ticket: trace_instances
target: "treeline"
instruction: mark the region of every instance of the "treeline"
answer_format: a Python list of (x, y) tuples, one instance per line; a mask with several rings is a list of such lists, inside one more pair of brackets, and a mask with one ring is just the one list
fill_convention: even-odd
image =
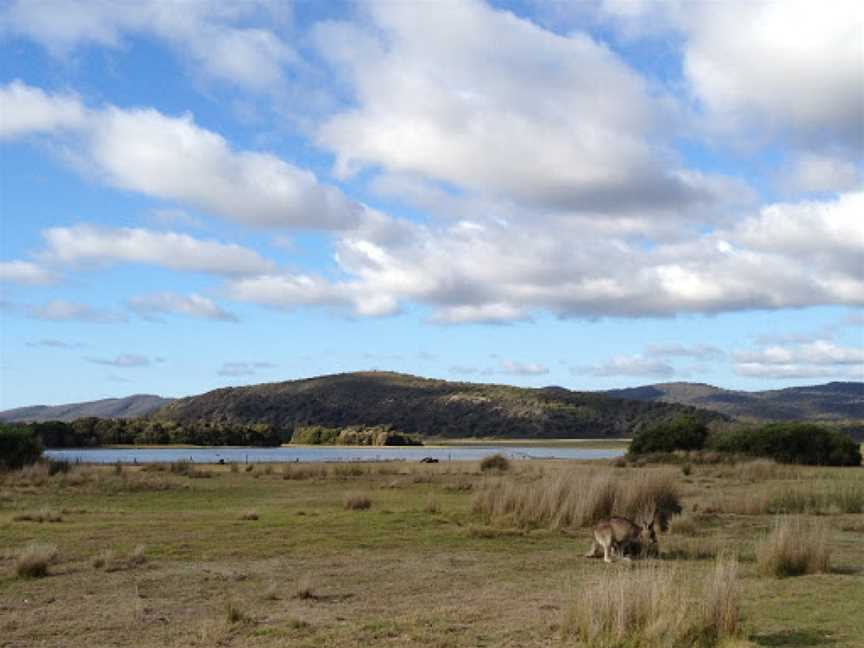
[(320, 426), (299, 426), (295, 429), (291, 442), (297, 444), (322, 445), (350, 445), (373, 446), (416, 446), (423, 445), (421, 441), (408, 435), (393, 431), (389, 425), (371, 426), (364, 426), (349, 426), (341, 428), (331, 428)]
[(774, 423), (762, 425), (750, 425), (734, 424), (718, 425), (711, 429), (703, 422), (691, 417), (683, 416), (672, 421), (651, 427), (635, 435), (629, 449), (630, 455), (640, 455), (688, 451), (708, 451), (733, 455), (769, 458), (781, 463), (811, 465), (840, 466), (860, 466), (863, 460), (859, 445), (847, 434), (825, 426), (811, 423)]
[(285, 439), (279, 429), (269, 423), (227, 423), (210, 421), (178, 422), (140, 418), (136, 419), (109, 419), (93, 417), (84, 417), (71, 422), (51, 421), (16, 425), (33, 430), (45, 447), (54, 448), (92, 447), (117, 444), (140, 445), (180, 444), (205, 445), (277, 446), (290, 438), (290, 430)]

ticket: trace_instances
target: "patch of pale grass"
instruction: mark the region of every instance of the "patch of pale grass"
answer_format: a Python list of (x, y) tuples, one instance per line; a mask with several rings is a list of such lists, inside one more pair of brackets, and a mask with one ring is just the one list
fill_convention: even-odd
[(433, 493), (429, 493), (426, 499), (424, 507), (424, 512), (432, 514), (436, 514), (440, 513), (441, 509), (440, 505), (438, 501)]
[(742, 634), (738, 608), (740, 593), (737, 577), (737, 563), (724, 559), (718, 561), (699, 592), (691, 591), (686, 573), (673, 567), (649, 563), (635, 569), (610, 569), (603, 576), (583, 589), (565, 614), (561, 629), (564, 638), (576, 640), (590, 646), (637, 646), (654, 648), (697, 645), (713, 646)]
[(695, 518), (689, 514), (683, 514), (672, 519), (669, 526), (670, 530), (674, 535), (693, 536), (697, 535), (698, 531), (698, 525)]
[(510, 459), (499, 453), (497, 453), (483, 458), (480, 462), (479, 466), (481, 471), (485, 472), (492, 471), (503, 472), (509, 470), (511, 466)]
[(778, 578), (828, 572), (830, 568), (830, 548), (828, 542), (828, 527), (823, 521), (813, 522), (806, 522), (799, 518), (786, 518), (776, 520), (773, 528), (766, 538), (757, 546), (756, 554), (758, 570), (761, 574)]
[(230, 600), (226, 602), (226, 609), (225, 614), (226, 622), (230, 625), (240, 624), (250, 622), (251, 618), (239, 605), (236, 601)]
[(240, 519), (243, 521), (256, 521), (260, 518), (256, 510), (247, 510), (241, 514)]
[(47, 576), (49, 571), (49, 566), (57, 561), (59, 553), (56, 545), (48, 544), (32, 543), (24, 548), (17, 556), (15, 562), (15, 571), (17, 576), (24, 578), (37, 578)]

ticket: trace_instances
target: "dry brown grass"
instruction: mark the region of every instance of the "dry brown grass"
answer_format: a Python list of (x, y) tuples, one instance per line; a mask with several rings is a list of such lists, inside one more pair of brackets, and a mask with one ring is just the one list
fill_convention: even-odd
[(479, 466), (481, 471), (485, 472), (492, 471), (503, 472), (509, 470), (511, 466), (510, 460), (502, 454), (498, 453), (483, 458), (480, 462)]
[(426, 500), (424, 507), (424, 512), (432, 514), (436, 514), (440, 513), (441, 509), (440, 505), (437, 499), (433, 493), (429, 493)]
[(349, 493), (345, 495), (343, 503), (346, 510), (367, 510), (371, 508), (372, 504), (372, 500), (367, 495), (359, 493)]
[(698, 534), (698, 525), (696, 520), (690, 513), (686, 513), (671, 519), (669, 527), (671, 532), (676, 535), (689, 536), (694, 536)]
[(625, 478), (621, 477), (622, 473), (613, 469), (599, 470), (557, 471), (544, 475), (529, 484), (511, 478), (497, 481), (480, 490), (474, 500), (473, 511), (488, 523), (505, 524), (526, 528), (538, 527), (561, 528), (584, 527), (615, 514), (645, 520), (656, 509), (661, 515), (661, 527), (665, 528), (667, 515), (681, 511), (674, 471), (664, 470), (641, 471)]
[(737, 578), (737, 563), (731, 560), (718, 560), (700, 593), (691, 592), (685, 574), (674, 567), (649, 563), (637, 569), (617, 569), (606, 574), (583, 590), (566, 612), (561, 628), (564, 639), (575, 639), (590, 646), (626, 646), (663, 647), (702, 645), (712, 646), (742, 633), (738, 602), (740, 591)]
[(53, 523), (58, 523), (63, 521), (62, 515), (54, 510), (46, 508), (44, 508), (37, 512), (29, 512), (18, 514), (13, 517), (13, 521), (20, 522), (28, 521), (42, 523), (48, 522)]
[(17, 576), (24, 578), (37, 578), (47, 576), (50, 565), (56, 562), (59, 554), (58, 549), (55, 545), (49, 544), (31, 543), (18, 554), (15, 561), (15, 571)]
[(256, 521), (260, 518), (256, 510), (247, 510), (240, 515), (240, 520), (245, 521)]
[(758, 545), (756, 554), (758, 570), (761, 574), (778, 578), (808, 574), (830, 572), (830, 548), (828, 544), (828, 527), (823, 521), (813, 522), (806, 522), (799, 518), (778, 518), (768, 536)]

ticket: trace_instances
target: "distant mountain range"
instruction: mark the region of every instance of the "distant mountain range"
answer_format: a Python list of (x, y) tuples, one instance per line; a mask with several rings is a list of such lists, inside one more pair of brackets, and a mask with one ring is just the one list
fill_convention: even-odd
[(140, 394), (121, 398), (111, 398), (94, 401), (53, 406), (40, 405), (21, 407), (0, 412), (0, 421), (13, 422), (25, 422), (55, 420), (68, 422), (85, 417), (114, 418), (133, 418), (149, 414), (168, 404), (172, 399), (163, 398), (155, 395)]
[(736, 419), (781, 421), (796, 420), (821, 420), (825, 421), (864, 420), (864, 382), (831, 382), (826, 384), (753, 392), (727, 390), (703, 383), (674, 382), (611, 390), (603, 392), (612, 397), (651, 402), (664, 402), (688, 405), (720, 412)]
[(864, 382), (833, 382), (822, 385), (753, 392), (727, 390), (701, 383), (665, 383), (601, 392), (575, 392), (557, 386), (538, 389), (433, 380), (389, 372), (358, 372), (267, 384), (219, 389), (196, 396), (173, 400), (147, 394), (68, 405), (23, 407), (0, 412), (0, 420), (12, 422), (54, 420), (71, 421), (81, 417), (128, 418), (148, 415), (177, 422), (208, 421), (245, 423), (269, 422), (283, 429), (299, 425), (343, 426), (388, 424), (400, 432), (443, 437), (585, 437), (628, 436), (637, 428), (686, 412), (708, 419), (779, 420), (864, 421)]

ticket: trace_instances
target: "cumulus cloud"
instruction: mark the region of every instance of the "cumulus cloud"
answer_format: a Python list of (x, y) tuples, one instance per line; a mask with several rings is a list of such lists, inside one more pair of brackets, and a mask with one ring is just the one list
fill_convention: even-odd
[(604, 362), (590, 366), (575, 368), (570, 371), (575, 375), (588, 374), (597, 377), (632, 376), (643, 377), (670, 377), (675, 375), (675, 370), (673, 366), (662, 360), (655, 358), (650, 358), (637, 354), (635, 355), (624, 355), (614, 357)]
[(86, 116), (85, 110), (76, 96), (69, 94), (58, 94), (50, 95), (38, 88), (31, 87), (16, 80), (0, 88), (0, 105), (4, 106), (0, 112), (0, 138), (9, 138), (28, 134), (80, 128), (85, 124)]
[(681, 313), (712, 313), (831, 304), (864, 305), (864, 279), (860, 271), (860, 250), (864, 248), (864, 222), (860, 221), (864, 192), (820, 202), (771, 204), (738, 224), (689, 239), (646, 247), (638, 241), (587, 235), (576, 225), (563, 224), (551, 231), (543, 223), (463, 222), (441, 225), (408, 223), (379, 216), (338, 238), (335, 257), (342, 278), (335, 282), (316, 275), (269, 275), (229, 281), (228, 294), (239, 300), (285, 308), (306, 304), (348, 307), (357, 315), (384, 315), (398, 312), (403, 301), (419, 302), (432, 307), (433, 322), (510, 322), (545, 310), (562, 317), (643, 316), (671, 316)]
[(372, 3), (368, 8), (372, 25), (368, 30), (355, 24), (330, 22), (319, 26), (315, 35), (322, 53), (344, 74), (358, 104), (328, 119), (319, 129), (318, 142), (337, 153), (336, 173), (346, 178), (366, 166), (379, 166), (391, 172), (422, 175), (483, 194), (495, 194), (547, 208), (612, 212), (686, 205), (713, 201), (716, 190), (709, 177), (679, 169), (669, 155), (653, 142), (661, 127), (661, 102), (655, 101), (645, 81), (602, 44), (580, 31), (563, 37), (505, 11), (497, 11), (479, 2), (451, 3)]
[(188, 235), (171, 232), (161, 232), (140, 228), (101, 228), (89, 225), (78, 225), (71, 227), (58, 227), (48, 229), (42, 232), (47, 246), (38, 256), (46, 262), (63, 265), (115, 263), (122, 262), (152, 264), (178, 271), (197, 272), (231, 275), (254, 274), (272, 270), (276, 264), (263, 258), (256, 252), (238, 245), (197, 239)]
[(136, 354), (122, 354), (112, 358), (87, 357), (86, 360), (91, 363), (120, 368), (130, 368), (150, 366), (151, 362), (149, 358), (145, 356)]
[(684, 70), (696, 94), (715, 117), (735, 128), (748, 126), (785, 131), (808, 145), (820, 148), (826, 146), (840, 147), (850, 152), (860, 152), (864, 144), (861, 116), (864, 112), (864, 87), (861, 82), (864, 66), (861, 49), (861, 35), (864, 30), (864, 13), (855, 0), (839, 0), (826, 7), (804, 0), (792, 0), (787, 2), (713, 3), (681, 3), (684, 10), (681, 17), (688, 37), (684, 52)]
[(789, 345), (775, 345), (753, 350), (739, 350), (734, 354), (735, 362), (734, 368), (737, 375), (766, 378), (850, 378), (860, 380), (864, 379), (864, 348), (841, 346), (826, 340)]
[(183, 3), (181, 11), (173, 4), (155, 0), (141, 0), (131, 3), (108, 0), (93, 0), (84, 4), (70, 0), (14, 0), (6, 5), (0, 17), (0, 26), (5, 31), (35, 40), (58, 58), (65, 57), (76, 47), (91, 44), (115, 48), (125, 47), (127, 36), (143, 35), (155, 37), (168, 43), (199, 72), (212, 79), (230, 81), (254, 89), (267, 89), (280, 82), (284, 66), (297, 60), (294, 50), (272, 30), (260, 24), (268, 19), (285, 16), (286, 3), (254, 0), (231, 4), (210, 0), (196, 0)]
[(779, 177), (780, 185), (788, 190), (795, 192), (839, 192), (852, 190), (862, 185), (862, 172), (855, 162), (836, 157), (811, 153), (800, 155), (794, 162), (783, 169)]
[(169, 314), (178, 314), (198, 318), (235, 322), (239, 321), (236, 315), (222, 308), (211, 299), (195, 293), (184, 295), (165, 292), (156, 294), (134, 297), (129, 300), (128, 305), (135, 312), (146, 319), (158, 319), (158, 315)]
[(226, 377), (231, 377), (252, 376), (256, 375), (263, 370), (273, 369), (278, 366), (270, 362), (254, 361), (252, 362), (243, 361), (239, 362), (225, 362), (218, 371), (218, 375)]
[(121, 313), (92, 307), (88, 305), (58, 299), (50, 301), (43, 305), (29, 305), (25, 307), (25, 311), (30, 318), (57, 322), (74, 321), (93, 323), (118, 323), (127, 322), (128, 318)]
[(0, 262), (0, 282), (5, 282), (28, 285), (41, 285), (50, 284), (56, 282), (57, 276), (49, 270), (33, 262), (20, 260)]
[[(252, 151), (235, 151), (221, 135), (197, 126), (191, 114), (172, 118), (152, 109), (121, 109), (111, 106), (98, 110), (89, 110), (79, 105), (79, 109), (88, 117), (78, 125), (73, 137), (62, 139), (63, 133), (55, 123), (51, 131), (61, 138), (67, 159), (73, 159), (83, 173), (96, 176), (112, 186), (183, 204), (243, 224), (264, 227), (294, 227), (318, 229), (338, 229), (354, 225), (363, 217), (364, 209), (344, 196), (338, 189), (319, 183), (314, 174), (270, 154)], [(4, 118), (18, 125), (9, 134), (20, 136), (49, 129), (45, 120), (29, 123), (26, 116), (41, 102), (43, 111), (53, 110), (58, 98), (14, 81), (0, 90), (10, 99), (3, 107)], [(32, 94), (22, 99), (21, 87)]]

